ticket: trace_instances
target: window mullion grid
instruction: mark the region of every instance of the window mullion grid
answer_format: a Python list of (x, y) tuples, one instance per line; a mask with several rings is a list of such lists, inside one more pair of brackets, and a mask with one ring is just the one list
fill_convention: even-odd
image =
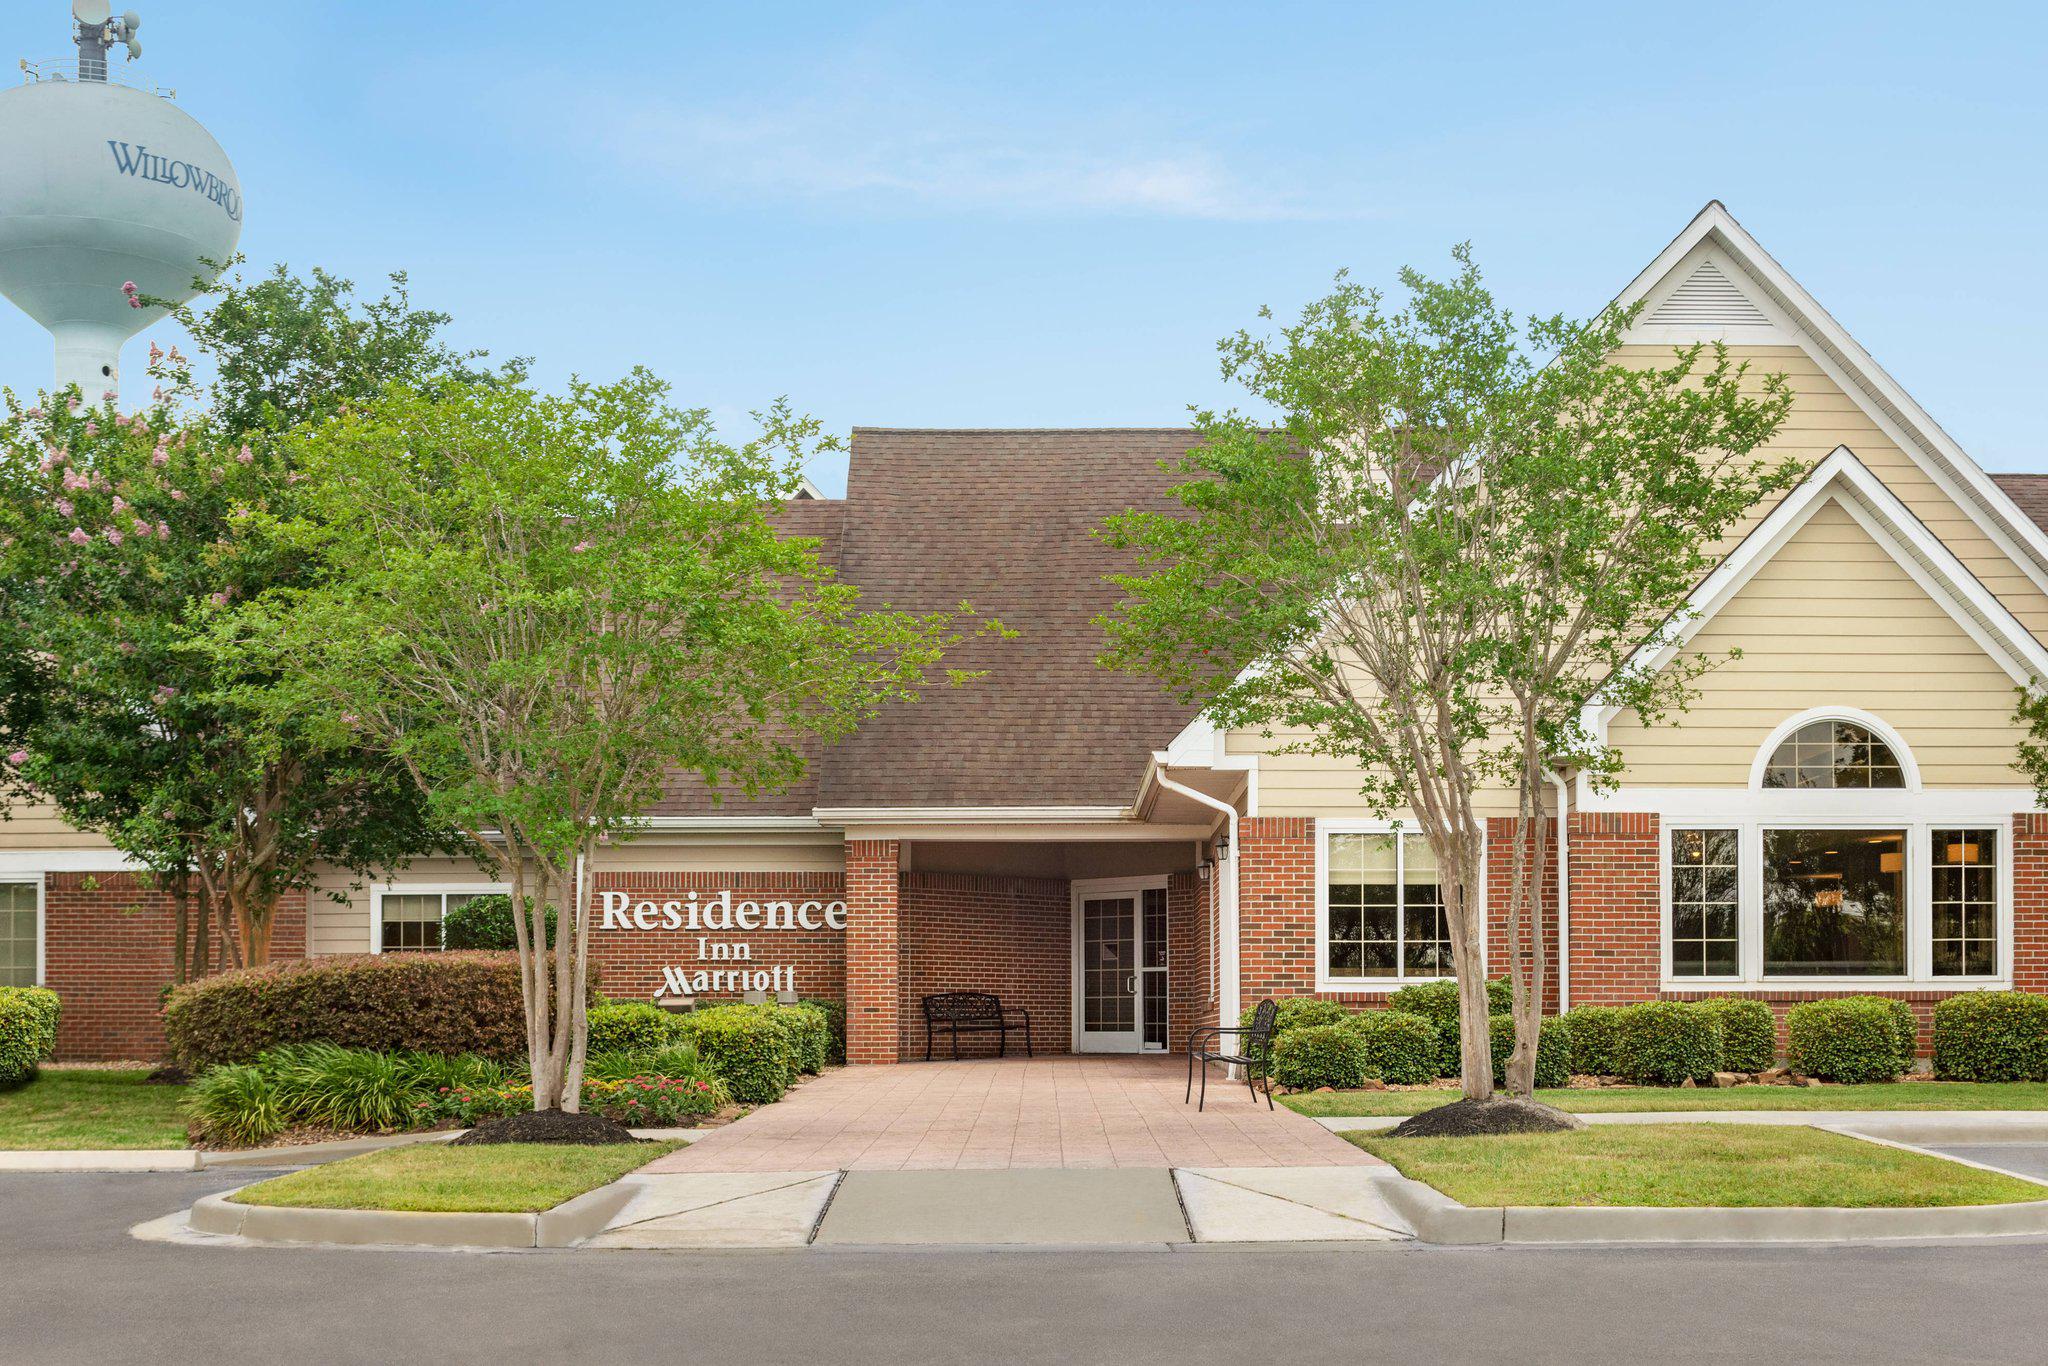
[(1406, 876), (1406, 834), (1397, 827), (1392, 836), (1396, 858), (1394, 896), (1396, 943), (1395, 980), (1405, 980), (1408, 974), (1408, 959), (1406, 953), (1406, 908), (1405, 904)]
[(1764, 935), (1763, 916), (1763, 828), (1760, 823), (1750, 822), (1738, 827), (1738, 955), (1741, 980), (1745, 983), (1763, 982)]

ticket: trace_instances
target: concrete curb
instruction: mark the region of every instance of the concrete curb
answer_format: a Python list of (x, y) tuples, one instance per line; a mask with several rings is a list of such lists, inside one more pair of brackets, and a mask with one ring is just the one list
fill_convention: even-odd
[(266, 1242), (352, 1246), (395, 1245), (463, 1248), (552, 1248), (573, 1246), (605, 1228), (632, 1197), (633, 1190), (615, 1181), (539, 1213), (445, 1213), (254, 1206), (236, 1203), (232, 1198), (241, 1188), (201, 1198), (189, 1211), (189, 1227), (194, 1231)]
[[(1798, 1125), (1877, 1136), (1897, 1137), (1925, 1143), (2048, 1142), (2048, 1111), (1705, 1111), (1688, 1111), (1579, 1114), (1590, 1126), (1693, 1123), (1709, 1123), (1778, 1126)], [(1333, 1132), (1382, 1132), (1398, 1125), (1405, 1116), (1336, 1116), (1316, 1118), (1316, 1122)]]
[(201, 1154), (189, 1149), (168, 1150), (20, 1150), (0, 1151), (0, 1173), (119, 1172), (195, 1171), (201, 1167)]

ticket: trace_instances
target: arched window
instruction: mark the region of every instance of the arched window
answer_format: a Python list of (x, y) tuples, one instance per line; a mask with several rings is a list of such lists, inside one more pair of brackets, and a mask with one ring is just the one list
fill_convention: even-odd
[(1760, 785), (1767, 789), (1899, 789), (1906, 786), (1903, 766), (1889, 744), (1865, 725), (1842, 719), (1826, 718), (1808, 722), (1789, 734), (1773, 751), (1763, 773)]

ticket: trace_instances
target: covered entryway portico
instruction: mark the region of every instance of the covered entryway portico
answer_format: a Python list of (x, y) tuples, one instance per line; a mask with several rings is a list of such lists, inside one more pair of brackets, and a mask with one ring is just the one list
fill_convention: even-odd
[[(925, 997), (948, 992), (985, 992), (1029, 1013), (1033, 1050), (1039, 1054), (1182, 1054), (1191, 1029), (1234, 1017), (1227, 961), (1218, 821), (1194, 802), (1160, 803), (1141, 820), (1127, 808), (1060, 808), (1027, 814), (1013, 809), (905, 812), (886, 821), (873, 812), (819, 811), (820, 823), (840, 825), (845, 835), (847, 1040), (849, 1063), (891, 1063), (926, 1058)], [(936, 1058), (992, 1056), (999, 1043), (994, 1033), (952, 1039), (941, 1033)]]

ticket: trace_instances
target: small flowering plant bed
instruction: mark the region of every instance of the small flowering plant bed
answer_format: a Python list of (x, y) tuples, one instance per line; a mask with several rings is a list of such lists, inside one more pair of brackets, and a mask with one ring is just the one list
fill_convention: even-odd
[[(615, 1080), (587, 1080), (583, 1086), (581, 1108), (632, 1128), (692, 1127), (715, 1117), (730, 1103), (716, 1082), (703, 1079), (639, 1075)], [(487, 1120), (506, 1117), (532, 1108), (532, 1091), (529, 1083), (499, 1087), (446, 1087), (414, 1104), (419, 1128), (472, 1127)]]
[(1693, 1124), (1596, 1126), (1569, 1133), (1434, 1139), (1347, 1134), (1346, 1139), (1468, 1207), (1695, 1207), (1916, 1208), (2028, 1202), (2048, 1199), (2048, 1186), (1850, 1137), (1801, 1126)]
[(663, 1142), (587, 1146), (552, 1144), (505, 1144), (465, 1147), (426, 1142), (321, 1165), (243, 1188), (232, 1197), (238, 1203), (265, 1206), (431, 1212), (533, 1213), (543, 1211), (616, 1180), (681, 1145)]
[[(2030, 1082), (1990, 1083), (1916, 1081), (1804, 1087), (1749, 1085), (1725, 1088), (1621, 1087), (1537, 1089), (1536, 1100), (1580, 1114), (1671, 1111), (1893, 1111), (1972, 1110), (2048, 1111), (2048, 1084)], [(1429, 1087), (1302, 1093), (1286, 1096), (1281, 1102), (1309, 1117), (1405, 1117), (1449, 1102), (1458, 1096), (1454, 1083)]]

